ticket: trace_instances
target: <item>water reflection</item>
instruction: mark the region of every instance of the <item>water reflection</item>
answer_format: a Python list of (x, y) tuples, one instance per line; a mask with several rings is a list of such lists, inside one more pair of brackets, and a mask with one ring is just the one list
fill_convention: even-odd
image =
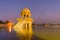
[[(31, 40), (60, 40), (60, 28), (55, 27), (54, 29), (54, 27), (50, 27), (44, 28), (40, 26), (36, 27), (33, 27), (33, 31), (34, 33)], [(22, 37), (18, 37), (15, 31), (14, 32), (13, 28), (11, 33), (4, 29), (1, 29), (0, 32), (0, 40), (22, 40), (20, 38)], [(59, 27), (60, 27), (60, 26), (59, 25)]]
[[(0, 32), (0, 40), (22, 40), (20, 38), (22, 37), (18, 37), (15, 31), (12, 29), (12, 32), (8, 32), (7, 30), (3, 29), (1, 29)], [(31, 40), (46, 40), (35, 35), (33, 35)], [(24, 40), (24, 39), (23, 38), (23, 40)]]
[[(32, 36), (31, 40), (60, 40), (60, 25), (57, 29), (57, 27), (48, 27), (46, 28), (39, 26), (35, 27), (33, 27), (33, 32), (34, 32)], [(0, 30), (0, 40), (22, 40), (20, 39), (21, 37), (17, 36), (16, 32), (12, 29), (12, 32), (7, 32), (9, 31), (5, 30), (5, 28), (4, 28)], [(21, 36), (23, 37), (23, 38), (25, 37)], [(24, 40), (25, 39), (23, 39), (23, 40)]]

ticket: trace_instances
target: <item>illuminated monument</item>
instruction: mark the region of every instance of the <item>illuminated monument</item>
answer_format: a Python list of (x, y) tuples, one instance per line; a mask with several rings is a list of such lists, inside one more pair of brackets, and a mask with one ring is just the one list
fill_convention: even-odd
[(31, 40), (32, 34), (33, 34), (32, 29), (32, 23), (33, 21), (31, 17), (30, 18), (31, 15), (30, 10), (28, 8), (24, 8), (21, 12), (20, 17), (21, 15), (21, 18), (17, 18), (17, 22), (18, 21), (16, 25), (15, 24), (14, 29), (18, 35), (19, 36), (21, 37), (21, 40)]

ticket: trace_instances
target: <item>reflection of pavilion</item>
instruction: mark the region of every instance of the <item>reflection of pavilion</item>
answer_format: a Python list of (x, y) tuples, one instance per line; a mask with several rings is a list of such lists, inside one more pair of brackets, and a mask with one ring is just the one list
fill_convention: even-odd
[[(18, 34), (22, 37), (23, 40), (30, 40), (32, 35), (32, 21), (33, 21), (31, 17), (30, 19), (31, 13), (30, 15), (30, 10), (28, 8), (24, 8), (21, 12), (21, 18), (17, 18), (18, 22), (17, 23), (14, 27), (14, 29), (17, 33)], [(25, 38), (25, 39), (21, 36), (22, 34)]]

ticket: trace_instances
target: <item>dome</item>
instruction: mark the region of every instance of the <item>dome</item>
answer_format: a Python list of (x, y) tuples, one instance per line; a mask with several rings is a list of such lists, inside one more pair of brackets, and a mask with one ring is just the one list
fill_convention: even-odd
[(24, 8), (24, 10), (23, 8), (21, 12), (29, 12), (30, 14), (30, 10), (28, 8)]
[(31, 15), (30, 10), (28, 8), (24, 8), (23, 10), (22, 8), (21, 15), (22, 17), (26, 16), (30, 17)]

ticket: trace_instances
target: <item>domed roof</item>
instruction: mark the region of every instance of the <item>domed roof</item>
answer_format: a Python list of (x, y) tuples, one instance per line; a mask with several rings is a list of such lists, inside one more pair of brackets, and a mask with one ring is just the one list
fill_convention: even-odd
[(22, 8), (21, 15), (22, 16), (26, 15), (30, 16), (31, 14), (30, 15), (30, 10), (28, 8), (24, 8), (23, 10)]
[(30, 10), (28, 8), (24, 8), (24, 10), (23, 8), (21, 12), (25, 12), (23, 11), (28, 12), (30, 13)]

